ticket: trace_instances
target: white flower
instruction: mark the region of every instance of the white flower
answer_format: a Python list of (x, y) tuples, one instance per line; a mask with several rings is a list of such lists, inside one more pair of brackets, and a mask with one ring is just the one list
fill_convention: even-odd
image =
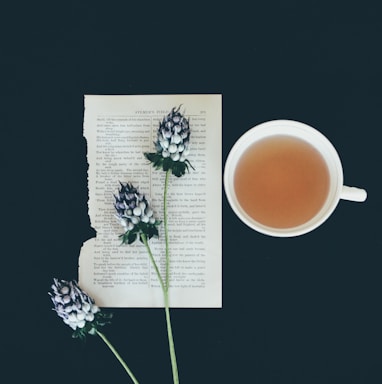
[(179, 156), (171, 156), (173, 161), (179, 161), (183, 152), (184, 148), (188, 146), (190, 134), (189, 121), (179, 111), (180, 107), (176, 108), (173, 108), (169, 114), (163, 118), (162, 122), (159, 124), (158, 133), (158, 137), (156, 145), (158, 152), (165, 158), (169, 157), (169, 154), (179, 153)]
[(123, 243), (131, 243), (135, 241), (138, 235), (145, 234), (149, 239), (153, 236), (158, 236), (158, 232), (156, 227), (160, 223), (153, 216), (153, 212), (148, 201), (145, 196), (138, 191), (139, 190), (129, 183), (124, 184), (120, 182), (121, 188), (115, 196), (114, 194), (115, 200), (114, 206), (117, 212), (116, 217), (126, 232), (122, 235)]
[(183, 176), (189, 167), (193, 168), (187, 157), (189, 152), (190, 132), (189, 120), (179, 112), (180, 110), (180, 106), (177, 108), (172, 108), (171, 112), (165, 116), (161, 122), (159, 122), (159, 127), (157, 133), (157, 139), (155, 143), (156, 152), (150, 153), (148, 152), (143, 155), (151, 162), (156, 169), (160, 169), (164, 171), (171, 171), (175, 176), (179, 177)]
[(100, 312), (100, 308), (95, 305), (94, 300), (83, 291), (81, 290), (76, 281), (72, 280), (72, 281), (59, 280), (55, 278), (52, 286), (52, 290), (49, 294), (54, 305), (54, 309), (59, 317), (63, 319), (64, 323), (70, 326), (74, 330), (85, 327), (87, 321), (92, 322), (94, 319), (94, 314)]

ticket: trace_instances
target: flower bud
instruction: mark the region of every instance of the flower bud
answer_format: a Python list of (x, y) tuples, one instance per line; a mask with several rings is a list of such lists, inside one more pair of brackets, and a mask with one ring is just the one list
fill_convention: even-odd
[(122, 225), (125, 231), (125, 233), (120, 236), (123, 243), (132, 244), (138, 237), (142, 241), (142, 235), (145, 235), (149, 239), (154, 236), (158, 236), (157, 226), (161, 223), (155, 219), (151, 220), (153, 217), (153, 211), (146, 197), (138, 191), (139, 190), (129, 183), (124, 184), (120, 183), (121, 187), (117, 194), (114, 195), (115, 199), (114, 206), (117, 212), (116, 216), (118, 220)]
[(162, 122), (159, 123), (159, 127), (157, 133), (157, 140), (155, 143), (157, 153), (145, 153), (145, 157), (158, 169), (162, 169), (165, 171), (171, 170), (174, 175), (179, 177), (185, 174), (186, 170), (188, 170), (188, 166), (192, 167), (186, 157), (188, 153), (190, 137), (190, 133), (189, 120), (179, 112), (180, 106), (176, 110), (175, 106), (168, 115), (163, 118)]
[(66, 324), (75, 331), (73, 335), (75, 337), (85, 337), (87, 333), (94, 334), (97, 329), (107, 323), (104, 319), (111, 318), (112, 314), (106, 314), (102, 313), (99, 307), (95, 305), (94, 300), (85, 292), (80, 288), (75, 280), (69, 281), (55, 279), (49, 294), (54, 305), (53, 311), (54, 309), (58, 316), (63, 319), (64, 323)]

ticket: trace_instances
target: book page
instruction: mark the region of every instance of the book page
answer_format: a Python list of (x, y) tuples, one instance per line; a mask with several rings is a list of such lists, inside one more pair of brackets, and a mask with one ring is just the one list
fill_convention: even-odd
[(119, 237), (124, 231), (115, 216), (114, 197), (120, 187), (120, 183), (131, 183), (150, 201), (156, 217), (162, 222), (159, 228), (159, 238), (150, 238), (149, 246), (164, 279), (165, 273), (165, 247), (163, 221), (163, 199), (165, 172), (154, 168), (144, 156), (144, 152), (154, 152), (159, 124), (172, 109), (181, 106), (180, 111), (189, 121), (191, 131), (189, 160), (193, 168), (182, 177), (169, 176), (167, 201), (170, 257), (170, 278), (169, 301), (171, 307), (213, 307), (218, 308), (222, 306), (222, 159), (222, 95), (204, 95), (85, 95), (84, 130), (88, 152), (88, 186), (89, 194), (88, 207), (91, 226), (96, 230), (96, 237), (85, 242), (81, 249), (79, 261), (79, 285), (102, 307), (164, 307), (163, 294), (146, 248), (139, 240), (130, 245), (122, 244)]

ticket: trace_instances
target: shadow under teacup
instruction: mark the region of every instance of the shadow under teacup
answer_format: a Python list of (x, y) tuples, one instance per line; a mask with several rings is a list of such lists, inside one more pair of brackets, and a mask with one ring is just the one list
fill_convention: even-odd
[(334, 211), (340, 199), (362, 202), (368, 197), (364, 189), (343, 186), (343, 171), (341, 162), (336, 150), (326, 137), (314, 128), (300, 122), (289, 120), (274, 120), (255, 126), (239, 138), (232, 148), (226, 160), (224, 174), (224, 187), (229, 204), (238, 217), (251, 228), (267, 235), (282, 237), (289, 237), (301, 235), (311, 231), (323, 223)]

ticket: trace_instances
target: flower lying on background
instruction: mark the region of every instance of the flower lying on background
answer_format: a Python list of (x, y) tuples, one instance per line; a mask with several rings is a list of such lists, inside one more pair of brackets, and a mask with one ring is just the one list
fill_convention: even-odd
[(85, 338), (87, 334), (98, 335), (107, 345), (124, 368), (134, 383), (138, 384), (137, 380), (130, 369), (106, 337), (99, 329), (108, 323), (112, 316), (112, 313), (103, 313), (100, 308), (96, 305), (94, 300), (84, 291), (80, 288), (75, 280), (67, 281), (54, 278), (54, 282), (51, 287), (52, 291), (49, 294), (54, 305), (53, 309), (64, 322), (74, 330), (73, 337)]
[(89, 334), (93, 335), (96, 334), (97, 329), (107, 324), (112, 316), (112, 314), (106, 314), (101, 311), (92, 298), (87, 295), (78, 285), (76, 281), (71, 281), (59, 280), (55, 277), (53, 286), (51, 286), (52, 290), (49, 294), (54, 305), (54, 309), (59, 317), (63, 319), (64, 323), (71, 327), (74, 330), (73, 337), (78, 337), (82, 338)]
[(163, 169), (164, 171), (171, 170), (174, 175), (178, 177), (183, 176), (190, 165), (192, 169), (191, 163), (186, 159), (189, 153), (190, 139), (190, 133), (189, 120), (186, 118), (179, 112), (180, 106), (176, 110), (175, 106), (168, 115), (163, 118), (162, 122), (159, 123), (159, 127), (157, 133), (157, 141), (155, 142), (156, 152), (152, 153), (144, 153), (145, 157), (158, 169)]
[(120, 183), (121, 187), (117, 195), (114, 195), (115, 199), (114, 206), (117, 212), (116, 217), (126, 232), (120, 236), (122, 239), (122, 243), (131, 244), (139, 237), (142, 242), (142, 234), (146, 235), (149, 240), (153, 236), (158, 237), (158, 231), (157, 226), (161, 223), (155, 217), (152, 209), (146, 197), (137, 190), (132, 184), (128, 183), (124, 184)]

